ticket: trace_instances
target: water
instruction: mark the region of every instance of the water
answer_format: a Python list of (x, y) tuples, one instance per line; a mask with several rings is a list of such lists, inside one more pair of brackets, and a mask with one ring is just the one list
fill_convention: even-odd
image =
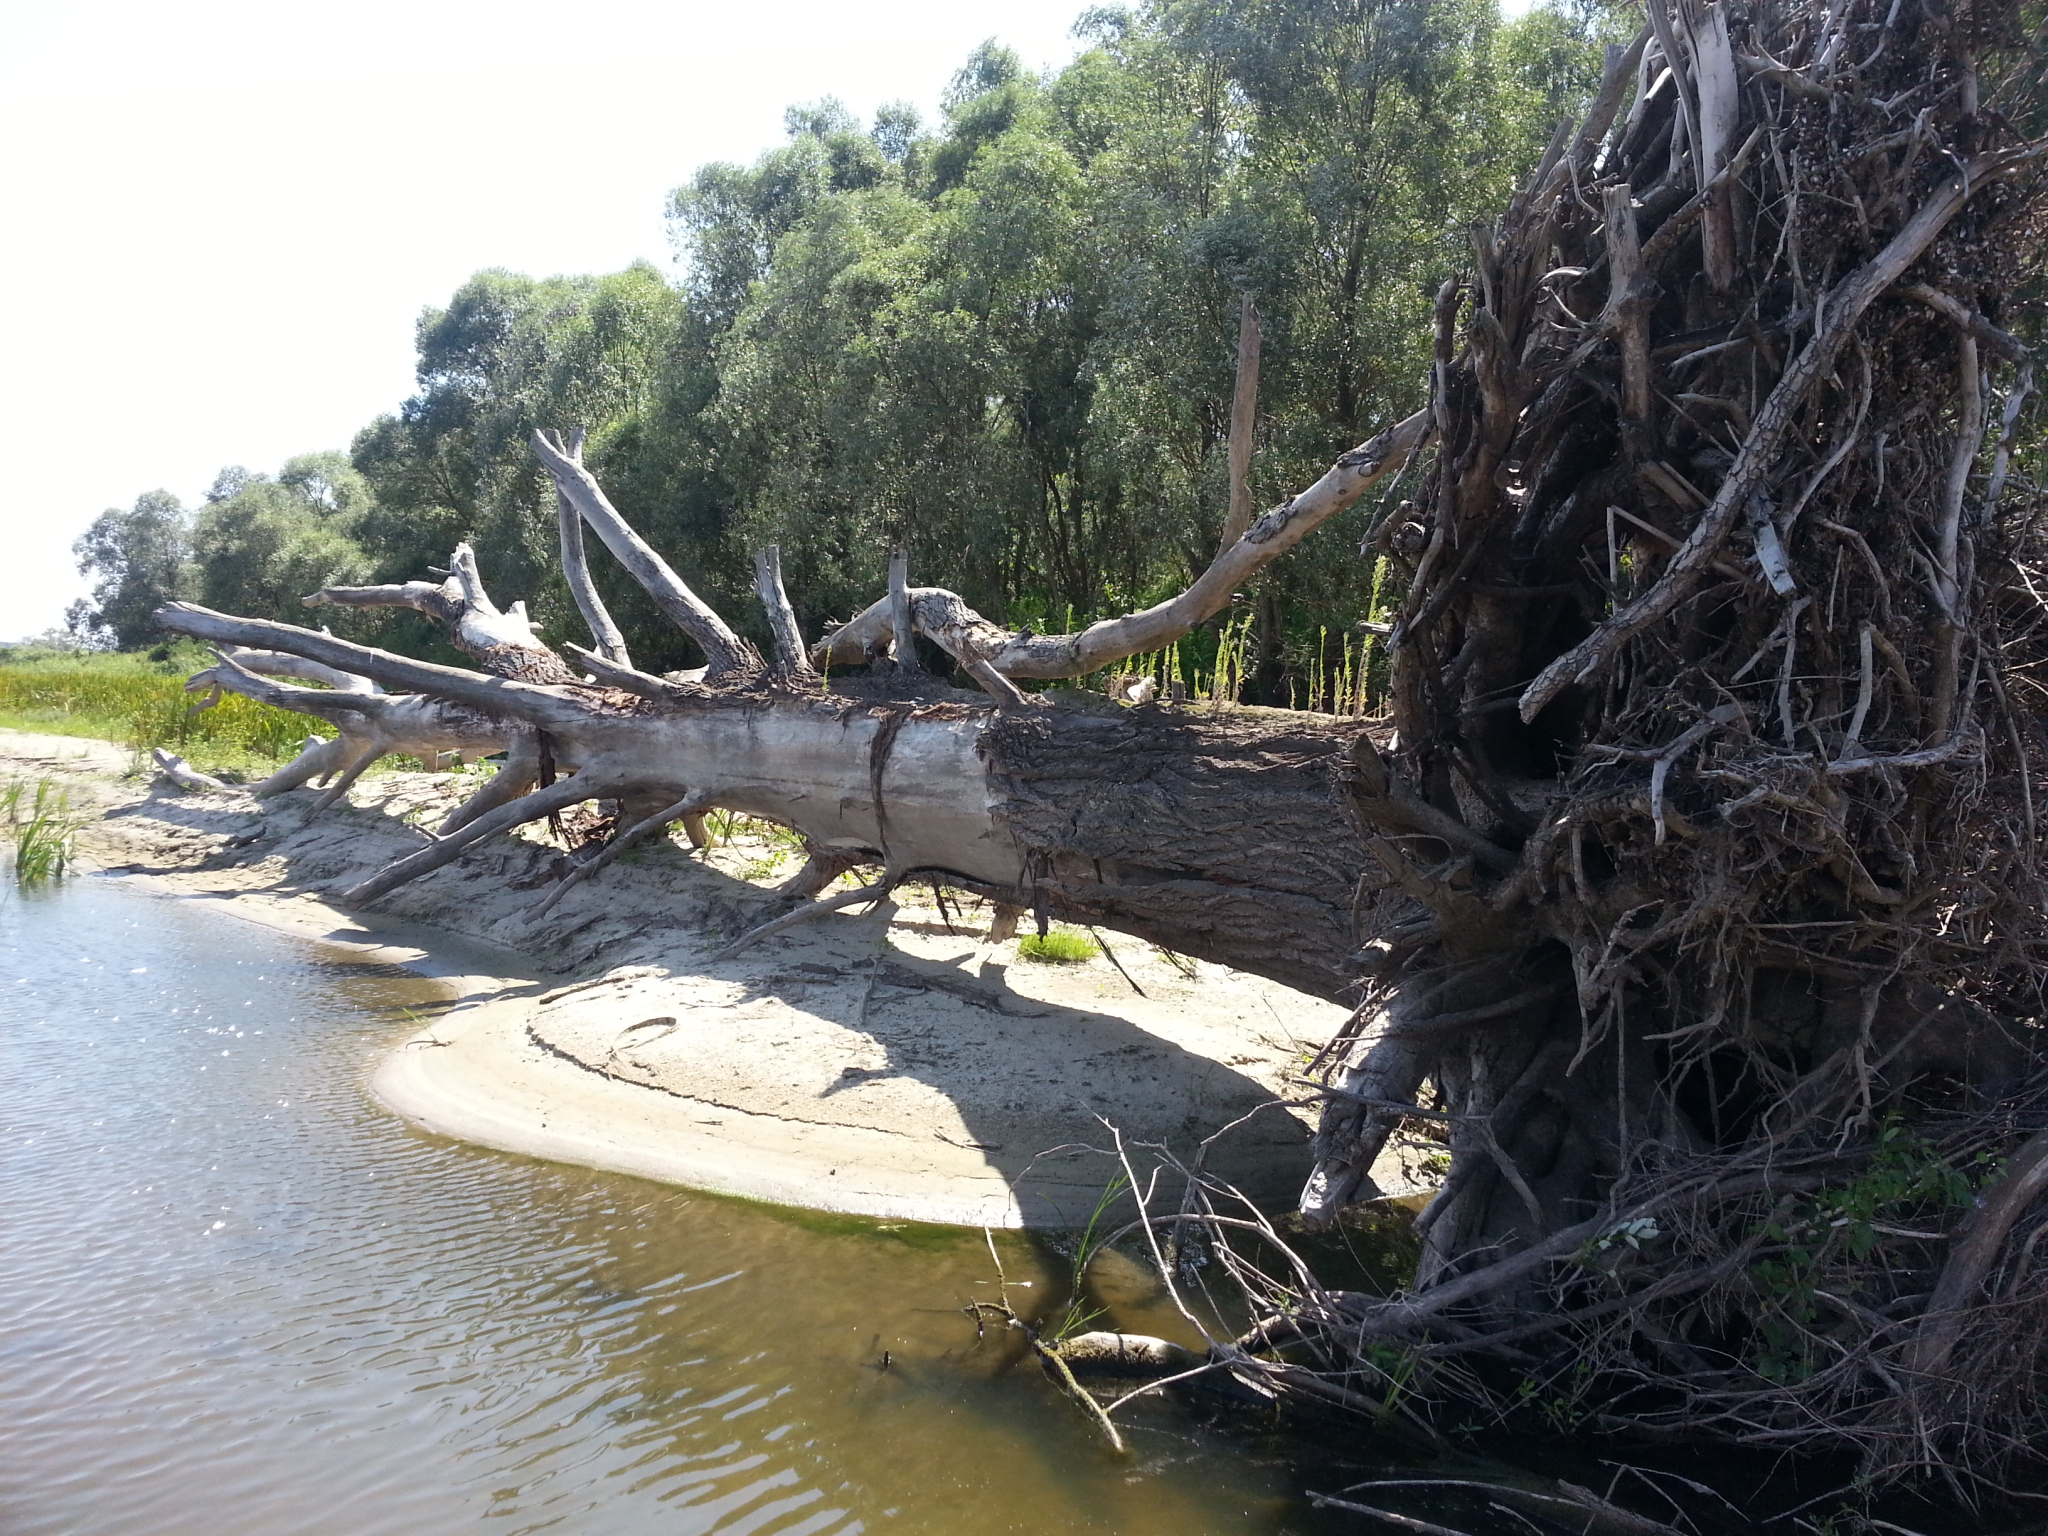
[[(960, 1306), (994, 1293), (982, 1234), (805, 1216), (466, 1147), (412, 1131), (367, 1098), (370, 1070), (437, 995), (429, 983), (203, 909), (93, 879), (0, 900), (0, 1528), (10, 1535), (427, 1535), (456, 1531), (841, 1536), (872, 1533), (1305, 1533), (1356, 1528), (1308, 1508), (1298, 1470), (1242, 1423), (1205, 1424), (1166, 1402), (1130, 1422), (1131, 1458), (1112, 1458), (1077, 1411), (1000, 1335), (978, 1342)], [(1058, 1268), (1026, 1238), (1000, 1240), (1017, 1296), (1055, 1294)]]

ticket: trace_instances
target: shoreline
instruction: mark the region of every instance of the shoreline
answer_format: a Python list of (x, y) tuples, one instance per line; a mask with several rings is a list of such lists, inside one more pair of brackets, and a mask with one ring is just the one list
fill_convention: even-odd
[[(165, 895), (431, 977), (448, 988), (447, 1010), (385, 1055), (368, 1084), (377, 1103), (425, 1131), (519, 1155), (590, 1166), (742, 1198), (884, 1219), (995, 1227), (1083, 1226), (1118, 1169), (1113, 1158), (1070, 1149), (1105, 1145), (1112, 1124), (1130, 1141), (1169, 1143), (1185, 1158), (1203, 1137), (1293, 1090), (1289, 1080), (1344, 1010), (1206, 963), (1179, 964), (1111, 935), (1129, 981), (1101, 958), (1078, 967), (1019, 964), (968, 918), (905, 901), (878, 914), (824, 916), (725, 963), (708, 961), (725, 936), (779, 909), (758, 849), (691, 855), (668, 843), (580, 885), (542, 927), (529, 920), (560, 850), (533, 837), (502, 839), (358, 914), (328, 904), (325, 892), (420, 844), (410, 823), (435, 814), (465, 787), (455, 774), (392, 773), (359, 783), (349, 802), (312, 821), (309, 791), (258, 804), (244, 791), (188, 793), (125, 778), (128, 754), (103, 742), (0, 730), (0, 774), (58, 776), (96, 817), (79, 835), (80, 865)], [(1309, 1165), (1308, 1126), (1289, 1108), (1267, 1108), (1210, 1154), (1206, 1165), (1263, 1202), (1290, 1203)], [(1389, 1153), (1382, 1187), (1397, 1196), (1426, 1188), (1419, 1147)]]

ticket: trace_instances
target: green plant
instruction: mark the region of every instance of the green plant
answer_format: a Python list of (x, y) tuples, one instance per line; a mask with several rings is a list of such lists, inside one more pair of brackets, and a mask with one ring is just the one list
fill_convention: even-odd
[(1762, 1303), (1756, 1319), (1756, 1346), (1750, 1363), (1759, 1376), (1782, 1385), (1805, 1380), (1815, 1368), (1812, 1345), (1823, 1293), (1837, 1289), (1829, 1269), (1866, 1260), (1885, 1234), (1912, 1236), (1907, 1224), (1940, 1211), (1969, 1209), (1979, 1185), (1998, 1171), (1987, 1154), (1979, 1153), (1970, 1168), (1957, 1166), (1893, 1112), (1881, 1124), (1872, 1158), (1862, 1173), (1845, 1184), (1822, 1189), (1765, 1226), (1762, 1233), (1777, 1249), (1751, 1267), (1750, 1279)]
[(32, 886), (62, 877), (70, 863), (72, 838), (85, 819), (72, 811), (67, 792), (46, 777), (35, 782), (31, 799), (27, 782), (13, 781), (0, 791), (0, 810), (4, 810), (11, 838), (16, 883)]
[(1074, 1284), (1062, 1320), (1052, 1335), (1053, 1342), (1060, 1342), (1085, 1331), (1104, 1314), (1105, 1309), (1083, 1305), (1083, 1282), (1088, 1266), (1106, 1244), (1102, 1234), (1105, 1217), (1115, 1203), (1130, 1187), (1127, 1177), (1119, 1173), (1109, 1183), (1098, 1198), (1087, 1224), (1081, 1233), (1074, 1255)]
[(1094, 958), (1101, 952), (1098, 944), (1084, 933), (1066, 927), (1055, 927), (1043, 935), (1027, 935), (1018, 942), (1018, 953), (1021, 958), (1044, 963), (1080, 963)]
[(186, 676), (210, 658), (190, 647), (170, 647), (161, 662), (140, 653), (11, 653), (0, 661), (0, 725), (44, 733), (97, 738), (121, 743), (143, 758), (156, 746), (170, 747), (206, 771), (269, 773), (269, 765), (296, 754), (314, 721), (228, 693), (210, 707), (198, 707), (200, 699), (183, 691)]

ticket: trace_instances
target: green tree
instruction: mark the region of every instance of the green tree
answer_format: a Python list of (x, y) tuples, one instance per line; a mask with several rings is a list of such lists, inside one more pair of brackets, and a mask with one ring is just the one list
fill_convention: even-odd
[[(583, 425), (591, 430), (590, 462), (622, 485), (631, 485), (646, 432), (641, 418), (691, 370), (678, 355), (684, 339), (684, 299), (647, 264), (606, 276), (536, 280), (499, 271), (481, 273), (463, 285), (446, 308), (423, 313), (417, 329), (419, 391), (394, 415), (381, 418), (357, 436), (352, 461), (373, 490), (375, 504), (358, 528), (378, 579), (403, 579), (445, 561), (455, 542), (471, 541), (494, 587), (508, 600), (522, 597), (557, 636), (577, 637), (557, 562), (554, 497), (534, 463), (527, 441), (535, 426)], [(602, 560), (598, 575), (622, 605), (622, 623), (653, 620), (638, 589), (622, 592)], [(431, 628), (394, 615), (384, 621), (410, 642), (438, 646)], [(646, 524), (671, 537), (673, 521), (651, 516)], [(622, 435), (632, 444), (623, 465), (615, 448)]]
[(341, 453), (321, 453), (290, 459), (275, 478), (234, 467), (222, 470), (193, 521), (191, 540), (199, 599), (209, 607), (296, 623), (304, 617), (300, 598), (327, 585), (363, 581), (370, 562), (352, 534), (370, 509), (371, 495), (366, 481)]
[(132, 649), (154, 643), (160, 637), (151, 615), (163, 603), (191, 595), (193, 584), (190, 562), (190, 518), (178, 498), (163, 489), (143, 493), (128, 510), (110, 509), (100, 515), (72, 547), (81, 574), (94, 579), (90, 597), (73, 604), (67, 613), (67, 626), (86, 643)]
[[(553, 500), (526, 447), (534, 426), (589, 427), (588, 457), (626, 513), (690, 580), (735, 615), (753, 613), (739, 580), (751, 544), (778, 541), (801, 617), (810, 625), (872, 599), (892, 543), (910, 545), (918, 578), (952, 586), (995, 615), (1020, 620), (1120, 611), (1183, 585), (1213, 552), (1226, 500), (1224, 453), (1240, 295), (1253, 293), (1267, 324), (1253, 490), (1270, 504), (1337, 451), (1414, 407), (1426, 377), (1432, 294), (1469, 260), (1469, 234), (1596, 79), (1604, 11), (1540, 11), (1502, 25), (1493, 0), (1159, 0), (1083, 19), (1090, 47), (1064, 69), (1040, 78), (995, 44), (978, 47), (949, 84), (935, 128), (899, 102), (865, 128), (833, 97), (788, 109), (787, 140), (749, 165), (708, 164), (670, 197), (670, 233), (685, 271), (673, 287), (647, 266), (596, 279), (481, 273), (419, 323), (419, 393), (358, 437), (352, 454), (376, 495), (358, 530), (381, 579), (410, 576), (467, 537), (505, 598), (524, 597), (555, 638), (578, 632), (555, 566)], [(1348, 627), (1371, 590), (1372, 564), (1349, 553), (1375, 512), (1357, 507), (1340, 530), (1259, 584), (1267, 702), (1287, 702), (1329, 630)], [(595, 575), (642, 657), (665, 666), (698, 659), (602, 556)]]

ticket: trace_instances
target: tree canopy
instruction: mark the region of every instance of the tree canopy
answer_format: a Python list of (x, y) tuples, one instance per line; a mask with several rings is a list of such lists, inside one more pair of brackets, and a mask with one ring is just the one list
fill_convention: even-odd
[[(588, 459), (634, 522), (707, 597), (729, 604), (751, 545), (777, 541), (807, 629), (861, 606), (879, 585), (890, 547), (907, 543), (914, 572), (1010, 622), (1056, 622), (1119, 611), (1182, 585), (1213, 553), (1228, 497), (1224, 458), (1241, 296), (1255, 298), (1266, 333), (1252, 489), (1268, 505), (1341, 449), (1416, 406), (1427, 376), (1431, 295), (1468, 260), (1468, 234), (1537, 158), (1556, 120), (1588, 97), (1612, 23), (1598, 6), (1544, 8), (1504, 24), (1493, 0), (1159, 0), (1087, 12), (1076, 27), (1088, 46), (1067, 67), (1038, 76), (993, 42), (977, 48), (947, 86), (938, 123), (897, 102), (864, 125), (836, 98), (789, 107), (785, 141), (748, 165), (706, 164), (671, 195), (667, 216), (682, 275), (673, 285), (646, 264), (608, 275), (537, 278), (486, 270), (418, 322), (418, 393), (359, 433), (350, 451), (362, 498), (324, 511), (293, 490), (290, 471), (208, 502), (195, 531), (201, 599), (242, 613), (277, 612), (278, 581), (403, 578), (469, 539), (496, 587), (527, 599), (551, 636), (576, 623), (553, 549), (553, 493), (525, 447), (533, 426), (588, 426)], [(1278, 703), (1369, 604), (1375, 566), (1353, 553), (1371, 507), (1262, 583), (1263, 692)], [(598, 579), (639, 655), (664, 667), (697, 661), (637, 590), (599, 563)]]

